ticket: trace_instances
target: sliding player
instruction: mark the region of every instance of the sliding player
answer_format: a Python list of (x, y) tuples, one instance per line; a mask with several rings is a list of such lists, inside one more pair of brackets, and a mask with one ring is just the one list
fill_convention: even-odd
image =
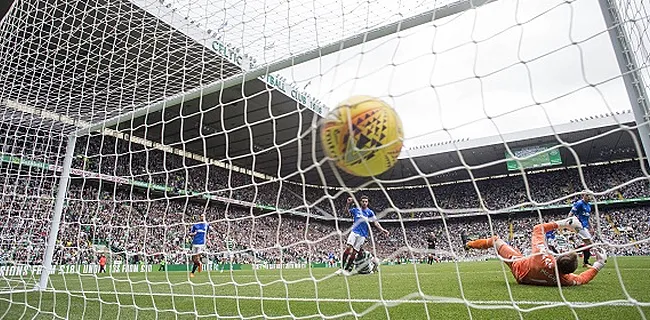
[(389, 231), (383, 228), (378, 222), (373, 210), (368, 207), (369, 203), (369, 198), (365, 196), (360, 197), (361, 208), (354, 206), (354, 202), (352, 197), (348, 197), (346, 204), (349, 212), (353, 217), (353, 227), (347, 240), (347, 246), (341, 261), (341, 266), (342, 270), (337, 270), (337, 274), (343, 273), (345, 275), (349, 275), (353, 268), (356, 255), (361, 251), (361, 248), (369, 234), (369, 222), (371, 222), (383, 233), (387, 236), (389, 236)]
[(358, 274), (371, 274), (377, 272), (378, 267), (380, 263), (379, 259), (375, 257), (368, 251), (362, 249), (356, 256), (354, 263), (354, 271)]
[(517, 282), (523, 284), (550, 286), (557, 285), (557, 279), (555, 270), (556, 266), (560, 277), (560, 285), (565, 286), (572, 286), (585, 284), (592, 280), (605, 264), (607, 256), (604, 252), (597, 254), (598, 260), (592, 267), (578, 275), (572, 274), (578, 268), (578, 258), (575, 252), (560, 254), (556, 259), (545, 244), (545, 231), (554, 230), (560, 228), (568, 228), (580, 231), (582, 224), (574, 217), (558, 221), (539, 224), (533, 228), (532, 239), (532, 256), (524, 257), (518, 250), (511, 247), (502, 240), (495, 236), (491, 238), (469, 241), (465, 246), (475, 249), (487, 249), (491, 247), (495, 247), (499, 256), (505, 259), (505, 263), (509, 266)]
[(195, 276), (194, 274), (198, 268), (199, 273), (202, 271), (201, 256), (204, 253), (207, 242), (207, 234), (209, 230), (209, 224), (205, 220), (205, 214), (201, 214), (199, 217), (199, 221), (193, 225), (190, 231), (189, 235), (193, 237), (192, 244), (192, 254), (193, 267), (189, 277), (193, 278)]
[(547, 246), (551, 252), (557, 254), (566, 253), (576, 248), (572, 243), (574, 242), (573, 237), (567, 237), (566, 233), (559, 232), (555, 230), (550, 231), (546, 232), (546, 242)]
[[(583, 194), (582, 198), (574, 203), (570, 212), (569, 213), (569, 217), (576, 216), (582, 225), (582, 229), (577, 233), (583, 241), (583, 246), (588, 246), (592, 244), (592, 235), (591, 237), (589, 218), (590, 220), (591, 207), (589, 203), (589, 194)], [(588, 249), (583, 249), (583, 267), (590, 267), (589, 259), (591, 255), (591, 251)]]

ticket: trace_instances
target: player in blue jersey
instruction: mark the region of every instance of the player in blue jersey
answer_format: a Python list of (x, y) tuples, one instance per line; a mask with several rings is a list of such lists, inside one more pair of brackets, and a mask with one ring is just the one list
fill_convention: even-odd
[(553, 252), (558, 253), (556, 246), (556, 236), (554, 228), (553, 230), (547, 231), (545, 234), (546, 243), (549, 250)]
[(360, 199), (361, 208), (355, 206), (353, 198), (349, 197), (346, 204), (349, 212), (353, 217), (353, 226), (347, 241), (347, 246), (341, 261), (342, 266), (342, 270), (338, 270), (337, 273), (342, 273), (348, 276), (353, 269), (355, 257), (361, 250), (362, 246), (369, 235), (369, 223), (372, 222), (375, 226), (378, 229), (387, 236), (390, 234), (388, 230), (384, 229), (377, 220), (374, 211), (368, 207), (369, 203), (369, 198), (363, 195)]
[(201, 255), (204, 253), (207, 242), (207, 234), (209, 231), (209, 224), (205, 220), (205, 214), (201, 214), (198, 222), (193, 225), (191, 229), (189, 234), (192, 238), (192, 260), (194, 265), (190, 274), (190, 277), (194, 277), (194, 274), (198, 268), (199, 273), (202, 271), (201, 259)]
[[(584, 246), (588, 246), (592, 244), (592, 238), (590, 230), (590, 225), (589, 221), (591, 212), (591, 206), (589, 203), (589, 194), (583, 194), (582, 198), (574, 203), (570, 212), (568, 216), (576, 216), (582, 225), (584, 227), (577, 234), (583, 239)], [(586, 267), (592, 266), (590, 265), (589, 260), (591, 253), (589, 249), (585, 249), (583, 252), (583, 266)]]
[(328, 254), (328, 267), (334, 267), (336, 262), (335, 261), (335, 256), (333, 252), (331, 250)]

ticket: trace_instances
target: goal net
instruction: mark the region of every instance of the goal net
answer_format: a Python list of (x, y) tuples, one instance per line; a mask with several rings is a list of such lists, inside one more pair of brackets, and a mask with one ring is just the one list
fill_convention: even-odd
[[(86, 1), (14, 0), (0, 6), (0, 183), (0, 318), (290, 318), (400, 319), (463, 318), (646, 318), (650, 308), (646, 271), (650, 271), (650, 189), (646, 151), (650, 146), (648, 123), (650, 9), (644, 1), (575, 0), (571, 1), (324, 1), (90, 0)], [(319, 121), (339, 102), (353, 95), (376, 96), (394, 108), (404, 122), (404, 147), (397, 165), (378, 177), (363, 178), (346, 174), (324, 155), (319, 136)], [(520, 286), (494, 249), (465, 250), (466, 241), (497, 236), (524, 254), (531, 252), (531, 232), (536, 224), (563, 219), (583, 194), (590, 195), (592, 244), (588, 247), (572, 232), (559, 232), (547, 244), (580, 254), (577, 274), (589, 269), (603, 251), (610, 255), (604, 269), (589, 283), (580, 288)], [(350, 196), (357, 205), (366, 195), (388, 237), (373, 226), (362, 248), (378, 260), (371, 274), (337, 275), (354, 221), (345, 205)]]

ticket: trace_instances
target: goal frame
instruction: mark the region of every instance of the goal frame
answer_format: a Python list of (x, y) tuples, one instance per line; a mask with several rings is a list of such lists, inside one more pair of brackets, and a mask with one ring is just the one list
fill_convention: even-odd
[[(200, 88), (196, 88), (129, 112), (79, 129), (69, 134), (67, 138), (67, 145), (51, 220), (47, 244), (43, 259), (42, 270), (39, 282), (33, 289), (43, 291), (48, 289), (49, 277), (53, 270), (52, 260), (69, 185), (76, 138), (109, 128), (170, 106), (181, 104), (208, 94), (214, 93), (281, 70), (299, 64), (399, 32), (494, 2), (495, 0), (461, 0), (396, 22), (374, 28), (298, 55), (286, 58), (228, 78), (219, 80)], [(646, 90), (633, 53), (628, 50), (630, 42), (625, 29), (621, 26), (619, 10), (613, 0), (598, 0), (615, 54), (618, 65), (635, 118), (643, 149), (646, 155), (650, 154), (650, 127), (648, 122), (650, 114)]]
[(598, 0), (601, 11), (607, 28), (611, 43), (631, 106), (637, 126), (642, 146), (648, 162), (650, 164), (650, 137), (650, 106), (648, 100), (648, 91), (639, 72), (638, 65), (634, 53), (629, 50), (630, 46), (629, 36), (620, 21), (620, 12), (614, 0)]

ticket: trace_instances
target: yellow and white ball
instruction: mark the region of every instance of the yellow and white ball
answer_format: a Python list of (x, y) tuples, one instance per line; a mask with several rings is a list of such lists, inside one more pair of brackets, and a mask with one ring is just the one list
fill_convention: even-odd
[(393, 108), (380, 99), (367, 96), (354, 96), (342, 102), (326, 116), (321, 127), (321, 139), (326, 155), (335, 160), (337, 166), (348, 173), (358, 176), (376, 176), (386, 171), (395, 165), (403, 144), (403, 129), (401, 120)]

